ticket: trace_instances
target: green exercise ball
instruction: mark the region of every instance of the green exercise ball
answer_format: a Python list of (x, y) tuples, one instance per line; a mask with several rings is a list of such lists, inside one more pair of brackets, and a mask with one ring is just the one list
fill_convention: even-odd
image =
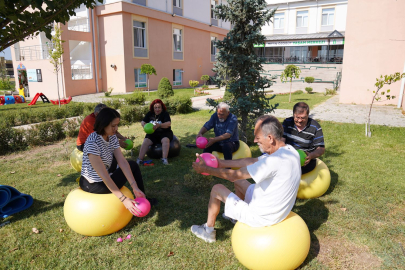
[(304, 166), (307, 155), (306, 154), (303, 150), (299, 149), (296, 151), (298, 151), (300, 158), (301, 167), (302, 166)]
[(130, 139), (126, 139), (128, 140), (125, 140), (125, 143), (128, 145), (124, 148), (127, 150), (131, 150), (133, 147), (133, 143)]

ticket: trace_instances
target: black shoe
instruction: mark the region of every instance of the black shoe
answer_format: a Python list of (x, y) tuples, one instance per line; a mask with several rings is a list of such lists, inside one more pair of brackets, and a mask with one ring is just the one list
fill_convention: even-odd
[(145, 198), (149, 201), (151, 206), (156, 206), (158, 204), (158, 200), (155, 198), (147, 198), (149, 197)]

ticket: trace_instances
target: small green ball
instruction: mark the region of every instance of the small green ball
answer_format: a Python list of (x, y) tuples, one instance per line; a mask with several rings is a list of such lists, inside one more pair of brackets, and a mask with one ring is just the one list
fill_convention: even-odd
[(303, 150), (299, 149), (296, 151), (299, 153), (301, 166), (304, 166), (307, 155), (306, 154)]
[(148, 123), (144, 125), (144, 130), (147, 134), (151, 134), (154, 133), (153, 125), (152, 123)]
[(126, 139), (128, 140), (125, 140), (125, 143), (128, 145), (124, 148), (127, 150), (131, 150), (133, 147), (133, 143), (130, 139)]

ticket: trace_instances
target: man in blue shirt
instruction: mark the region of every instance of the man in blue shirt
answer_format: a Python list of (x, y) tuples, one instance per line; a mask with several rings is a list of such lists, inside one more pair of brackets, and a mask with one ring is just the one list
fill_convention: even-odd
[(230, 113), (228, 104), (221, 102), (217, 107), (217, 112), (212, 115), (209, 121), (206, 122), (197, 135), (197, 138), (200, 137), (210, 129), (214, 128), (215, 138), (208, 138), (208, 142), (203, 152), (206, 153), (212, 153), (213, 151), (217, 151), (223, 153), (225, 160), (232, 160), (232, 153), (238, 150), (239, 146), (238, 125), (238, 121), (236, 116)]

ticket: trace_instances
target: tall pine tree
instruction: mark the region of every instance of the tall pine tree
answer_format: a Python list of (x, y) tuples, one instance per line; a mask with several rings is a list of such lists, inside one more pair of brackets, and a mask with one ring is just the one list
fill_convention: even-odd
[[(247, 141), (248, 137), (254, 126), (254, 120), (259, 116), (273, 111), (276, 107), (268, 103), (270, 99), (265, 96), (264, 89), (272, 86), (272, 81), (265, 77), (261, 77), (259, 73), (263, 71), (263, 64), (266, 60), (254, 54), (254, 44), (263, 44), (265, 38), (261, 33), (261, 28), (267, 23), (269, 23), (274, 15), (275, 11), (266, 9), (266, 0), (229, 0), (227, 5), (222, 4), (217, 6), (214, 11), (217, 18), (231, 23), (232, 28), (224, 39), (216, 42), (216, 47), (218, 48), (217, 61), (214, 66), (213, 70), (216, 74), (215, 81), (220, 85), (226, 85), (226, 90), (231, 94), (232, 98), (226, 102), (231, 106), (231, 112), (235, 114), (240, 121), (239, 126), (241, 140)], [(216, 106), (217, 102), (209, 99), (210, 106)]]

